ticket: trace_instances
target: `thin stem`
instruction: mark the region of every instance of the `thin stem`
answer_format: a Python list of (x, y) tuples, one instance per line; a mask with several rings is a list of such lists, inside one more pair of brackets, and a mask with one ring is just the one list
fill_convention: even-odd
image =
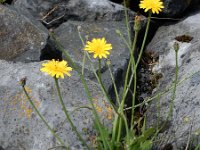
[(179, 72), (178, 65), (178, 50), (175, 50), (175, 53), (176, 65), (175, 78), (173, 91), (172, 100), (170, 108), (170, 114), (169, 114), (172, 118), (173, 114), (174, 102), (176, 95), (177, 84), (178, 78), (178, 70)]
[[(118, 114), (117, 110), (114, 104), (110, 98), (109, 97), (104, 85), (102, 81), (99, 77), (98, 75), (99, 71), (97, 74), (95, 68), (94, 70), (94, 65), (91, 63), (92, 70), (97, 80), (100, 85), (101, 89), (103, 92), (106, 98), (111, 105), (112, 107), (116, 114), (117, 113)], [(87, 56), (90, 62), (91, 61), (92, 62), (90, 55), (86, 52)]]
[(63, 100), (61, 94), (60, 88), (58, 82), (58, 80), (55, 76), (54, 79), (56, 87), (57, 90), (60, 103), (61, 103), (62, 109), (64, 111), (66, 118), (70, 124), (70, 125), (75, 133), (76, 133), (78, 137), (84, 146), (85, 146), (90, 150), (90, 148), (80, 134), (77, 130), (70, 117), (66, 108)]
[(149, 14), (146, 28), (144, 37), (142, 45), (140, 51), (139, 56), (137, 60), (136, 67), (136, 69), (138, 65), (142, 56), (142, 55), (146, 41), (149, 29), (150, 25), (151, 17), (151, 12), (149, 12)]
[(112, 140), (111, 138), (113, 144), (114, 143), (115, 143), (116, 138), (119, 125), (119, 115), (115, 115), (115, 118), (113, 123), (112, 136)]
[(157, 109), (158, 113), (157, 111), (157, 119), (158, 117), (157, 124), (157, 131), (158, 129), (158, 128), (160, 124), (160, 118), (161, 114), (160, 116), (161, 112), (161, 108), (160, 99), (161, 98), (160, 94), (158, 94), (158, 98)]
[(86, 58), (86, 53), (84, 52), (83, 60), (82, 71), (82, 75), (84, 75), (85, 64)]
[(115, 81), (113, 74), (111, 70), (110, 65), (107, 65), (109, 70), (110, 75), (112, 80), (112, 84), (113, 84), (116, 97), (116, 98), (118, 105), (120, 104), (120, 100), (119, 95)]
[[(128, 41), (131, 46), (131, 36), (130, 32), (131, 34), (130, 30), (128, 18), (128, 13), (127, 8), (125, 5), (124, 9), (125, 13), (125, 22), (127, 30), (128, 36)], [(124, 4), (126, 5), (126, 1), (127, 0), (124, 0)]]
[[(137, 73), (137, 68), (135, 62), (134, 55), (133, 57), (135, 49), (138, 36), (139, 31), (135, 31), (134, 42), (133, 40), (132, 51), (132, 55), (133, 59), (132, 57), (133, 63), (133, 68), (134, 72), (133, 70), (134, 78), (134, 90), (133, 88), (134, 92), (133, 90), (132, 102), (132, 106), (136, 105), (135, 104), (136, 93), (137, 81), (137, 76), (136, 71)], [(133, 106), (132, 110), (131, 121), (131, 129), (133, 129), (134, 116), (134, 112), (135, 110)], [(129, 83), (130, 85), (130, 82)]]
[(52, 134), (60, 143), (61, 144), (65, 147), (66, 150), (69, 150), (69, 146), (68, 148), (60, 138), (54, 131), (47, 122), (44, 118), (40, 113), (39, 111), (31, 99), (24, 86), (22, 86), (22, 88), (29, 102), (34, 109), (37, 114), (43, 122), (47, 127), (48, 129)]
[(128, 48), (130, 53), (131, 50), (131, 43), (130, 45), (122, 34), (121, 31), (117, 30), (117, 35), (118, 33), (120, 37), (124, 42)]
[(101, 78), (101, 59), (98, 59), (98, 76), (100, 81), (102, 81)]
[[(122, 122), (123, 124), (122, 119), (123, 118), (119, 118), (119, 127), (118, 131), (120, 131), (118, 133), (116, 142), (119, 143), (121, 138), (122, 126)], [(119, 148), (118, 146), (117, 149)]]
[[(84, 75), (85, 64), (86, 58), (86, 53), (84, 52), (83, 60), (82, 71), (82, 75)], [(78, 28), (78, 33), (82, 43), (82, 45), (86, 45), (85, 44), (83, 40), (79, 29)]]

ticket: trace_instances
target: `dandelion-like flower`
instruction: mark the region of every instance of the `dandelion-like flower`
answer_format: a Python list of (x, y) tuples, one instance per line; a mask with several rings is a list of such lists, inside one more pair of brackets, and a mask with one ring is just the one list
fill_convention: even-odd
[(145, 9), (145, 13), (146, 12), (149, 10), (151, 10), (153, 14), (155, 13), (159, 14), (159, 12), (163, 11), (160, 9), (164, 8), (163, 3), (162, 1), (158, 0), (141, 0), (139, 6), (141, 9)]
[(93, 41), (87, 41), (86, 45), (84, 49), (85, 50), (89, 52), (90, 53), (94, 53), (93, 57), (95, 58), (99, 57), (101, 60), (104, 56), (104, 58), (107, 58), (107, 54), (108, 55), (111, 53), (108, 51), (112, 49), (112, 45), (107, 43), (105, 39), (106, 38), (99, 39), (101, 38), (95, 38), (93, 39), (91, 40)]
[(43, 72), (44, 72), (52, 76), (53, 77), (60, 78), (64, 78), (64, 74), (68, 75), (66, 76), (71, 76), (70, 71), (72, 71), (72, 68), (70, 67), (68, 67), (68, 65), (66, 61), (65, 60), (59, 61), (55, 61), (54, 59), (52, 60), (51, 60), (46, 63), (43, 63), (42, 66), (44, 67), (39, 70)]

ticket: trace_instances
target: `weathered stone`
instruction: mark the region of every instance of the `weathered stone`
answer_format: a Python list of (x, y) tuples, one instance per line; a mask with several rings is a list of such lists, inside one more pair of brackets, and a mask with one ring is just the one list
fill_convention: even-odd
[(174, 17), (178, 16), (183, 15), (183, 12), (190, 7), (192, 7), (196, 5), (199, 5), (200, 4), (200, 0), (163, 0), (164, 4), (164, 8), (165, 7), (162, 12), (162, 14), (163, 14), (167, 17)]
[[(23, 149), (28, 150), (45, 150), (60, 145), (37, 115), (29, 103), (19, 84), (19, 80), (24, 77), (27, 77), (26, 88), (33, 101), (46, 120), (66, 144), (72, 149), (83, 149), (80, 142), (77, 139), (69, 124), (66, 120), (60, 104), (58, 98), (53, 78), (44, 74), (39, 71), (42, 62), (38, 62), (25, 64), (21, 63), (13, 63), (0, 60), (0, 112), (0, 145), (6, 150), (19, 150)], [(84, 139), (90, 144), (92, 144), (90, 140), (94, 138), (94, 131), (93, 116), (91, 110), (85, 107), (90, 107), (87, 96), (80, 81), (80, 79), (74, 70), (71, 77), (59, 80), (60, 85), (64, 102), (71, 117), (78, 130), (83, 136)], [(91, 81), (87, 81), (92, 96), (98, 112), (106, 126), (111, 126), (110, 122), (113, 114), (102, 93), (98, 85)], [(86, 108), (78, 108), (82, 106)], [(58, 146), (56, 149), (60, 149)]]
[(0, 46), (1, 44), (0, 51), (0, 59), (31, 62), (29, 61), (36, 61), (40, 60), (40, 50), (44, 48), (45, 47), (48, 36), (48, 32), (40, 22), (32, 18), (31, 15), (24, 15), (18, 10), (10, 6), (8, 6), (0, 5)]
[[(79, 36), (77, 27), (78, 28), (79, 28), (81, 36), (82, 36), (84, 40), (84, 42), (86, 37), (90, 40), (93, 38), (100, 38), (105, 37), (107, 41), (107, 42), (112, 44), (113, 48), (110, 52), (109, 60), (111, 61), (111, 66), (113, 73), (114, 76), (118, 86), (121, 83), (123, 78), (122, 75), (126, 68), (129, 57), (129, 51), (121, 37), (116, 33), (117, 29), (121, 31), (125, 38), (127, 38), (127, 34), (126, 27), (124, 23), (125, 22), (86, 22), (82, 23), (82, 22), (69, 21), (65, 23), (64, 23), (54, 31), (57, 36), (59, 41), (66, 51), (75, 62), (79, 65), (80, 69), (83, 63), (83, 55), (84, 57), (83, 45)], [(108, 60), (104, 59), (102, 59), (102, 64), (101, 68), (102, 78), (104, 84), (109, 93), (112, 93), (112, 82), (108, 68), (106, 64)], [(90, 79), (95, 80), (96, 78), (94, 75), (91, 65), (91, 63), (94, 65), (96, 72), (98, 69), (98, 59), (92, 59), (92, 63), (88, 59), (86, 59), (85, 68), (85, 76)], [(91, 58), (93, 58), (93, 55), (91, 55)]]
[[(164, 26), (159, 28), (155, 36), (147, 47), (146, 51), (159, 58), (158, 64), (154, 65), (153, 71), (156, 73), (162, 73), (163, 77), (159, 81), (159, 85), (155, 90), (154, 94), (156, 94), (167, 89), (171, 86), (173, 87), (175, 78), (175, 51), (173, 47), (174, 43), (177, 42), (180, 48), (178, 52), (178, 62), (179, 72), (178, 79), (179, 81), (188, 78), (177, 86), (176, 95), (174, 102), (173, 117), (168, 120), (169, 127), (164, 131), (166, 132), (158, 134), (161, 141), (161, 147), (167, 144), (171, 143), (175, 149), (181, 149), (186, 146), (188, 139), (191, 133), (190, 140), (194, 140), (193, 144), (199, 144), (199, 139), (195, 136), (199, 134), (200, 124), (200, 103), (199, 105), (200, 97), (200, 92), (199, 94), (200, 86), (200, 46), (200, 13), (189, 17), (182, 21), (174, 25)], [(156, 99), (151, 102), (150, 107), (148, 113), (148, 125), (152, 125), (157, 123), (162, 124), (166, 119), (169, 113), (169, 109), (172, 103), (172, 90), (161, 96), (160, 100)], [(160, 110), (160, 120), (158, 117), (159, 111)], [(160, 105), (160, 109), (156, 106)], [(162, 121), (158, 123), (158, 120)]]
[(41, 20), (48, 27), (57, 26), (66, 21), (71, 20), (81, 21), (88, 20), (92, 21), (97, 20), (116, 20), (123, 20), (124, 18), (124, 10), (123, 6), (113, 3), (107, 0), (100, 0), (102, 1), (96, 0), (69, 0), (65, 1), (57, 0), (52, 1), (46, 0), (17, 0), (14, 4), (15, 7), (20, 9), (27, 10), (35, 17), (39, 20)]

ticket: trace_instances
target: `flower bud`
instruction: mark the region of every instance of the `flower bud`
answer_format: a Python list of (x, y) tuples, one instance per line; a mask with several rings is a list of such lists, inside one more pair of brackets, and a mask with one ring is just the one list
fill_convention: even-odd
[(173, 46), (175, 51), (178, 52), (179, 48), (179, 46), (178, 42), (175, 42)]
[(25, 77), (21, 79), (20, 80), (19, 82), (22, 87), (23, 87), (27, 84), (26, 83), (27, 78)]
[(137, 15), (135, 16), (134, 27), (134, 31), (139, 31), (141, 28), (141, 16)]

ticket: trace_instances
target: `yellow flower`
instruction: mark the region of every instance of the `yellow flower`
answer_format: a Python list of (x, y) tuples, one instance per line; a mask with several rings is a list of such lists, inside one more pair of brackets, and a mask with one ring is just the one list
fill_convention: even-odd
[(146, 12), (149, 10), (151, 10), (153, 14), (155, 13), (159, 14), (159, 12), (160, 12), (163, 7), (164, 9), (163, 2), (159, 0), (141, 0), (139, 6), (141, 9), (145, 9), (145, 13)]
[(70, 66), (69, 68), (67, 62), (63, 60), (61, 61), (55, 61), (54, 59), (50, 61), (46, 62), (48, 63), (44, 63), (42, 64), (43, 68), (40, 69), (40, 71), (45, 72), (53, 77), (59, 78), (61, 78), (59, 77), (64, 78), (64, 74), (68, 75), (66, 76), (71, 76), (70, 71), (72, 71), (72, 69)]
[(102, 59), (102, 57), (107, 58), (107, 54), (108, 55), (111, 53), (108, 51), (112, 49), (112, 45), (107, 43), (105, 39), (106, 38), (99, 39), (101, 38), (95, 38), (90, 42), (91, 41), (87, 41), (87, 43), (84, 49), (85, 50), (89, 52), (90, 53), (94, 53), (94, 57), (93, 55), (94, 58), (100, 57), (98, 58)]

